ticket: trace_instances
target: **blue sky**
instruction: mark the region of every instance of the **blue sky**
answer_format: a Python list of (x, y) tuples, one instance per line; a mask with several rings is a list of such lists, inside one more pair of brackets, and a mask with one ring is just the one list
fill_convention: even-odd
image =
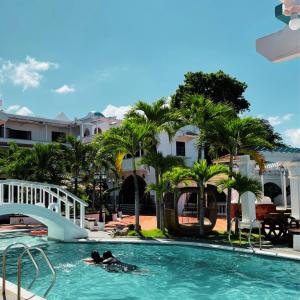
[(7, 111), (49, 117), (53, 117), (62, 110), (71, 118), (83, 116), (91, 109), (119, 115), (137, 100), (142, 99), (150, 102), (161, 97), (173, 94), (177, 87), (183, 80), (184, 73), (191, 71), (213, 72), (221, 69), (249, 85), (246, 95), (251, 104), (251, 115), (269, 119), (284, 136), (289, 144), (300, 146), (300, 58), (278, 64), (272, 64), (255, 52), (255, 39), (282, 29), (284, 24), (274, 18), (274, 6), (278, 4), (278, 0), (261, 1), (239, 0), (216, 1), (192, 0), (60, 0), (1, 0), (0, 5), (0, 93)]

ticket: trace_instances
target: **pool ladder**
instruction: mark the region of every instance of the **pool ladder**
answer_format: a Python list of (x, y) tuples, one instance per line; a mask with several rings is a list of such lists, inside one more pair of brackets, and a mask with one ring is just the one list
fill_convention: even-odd
[(41, 253), (41, 254), (48, 266), (52, 274), (52, 279), (50, 284), (43, 296), (44, 298), (47, 296), (54, 285), (56, 280), (56, 273), (53, 266), (50, 261), (48, 257), (42, 249), (38, 247), (34, 246), (28, 247), (26, 244), (18, 242), (19, 243), (14, 243), (10, 245), (5, 249), (3, 253), (2, 264), (2, 291), (3, 299), (6, 299), (6, 258), (8, 251), (12, 248), (16, 246), (20, 246), (24, 249), (21, 253), (18, 258), (18, 266), (17, 289), (17, 300), (21, 300), (21, 262), (24, 255), (27, 254), (29, 257), (35, 269), (35, 274), (32, 282), (28, 285), (27, 289), (31, 288), (38, 277), (40, 273), (40, 270), (30, 250), (35, 250)]
[[(258, 228), (259, 232), (259, 247), (260, 251), (262, 249), (261, 236), (261, 227), (260, 223), (257, 219), (253, 219), (250, 223), (248, 229), (249, 229), (248, 238), (248, 243), (254, 253), (255, 251), (251, 241), (251, 237), (252, 231), (254, 226), (258, 223), (258, 226), (255, 226)], [(240, 222), (237, 218), (232, 218), (229, 232), (228, 233), (228, 240), (233, 248), (235, 248), (234, 247), (231, 240), (231, 230), (233, 223)], [(242, 227), (241, 229), (239, 225), (239, 242), (241, 246), (241, 233)]]

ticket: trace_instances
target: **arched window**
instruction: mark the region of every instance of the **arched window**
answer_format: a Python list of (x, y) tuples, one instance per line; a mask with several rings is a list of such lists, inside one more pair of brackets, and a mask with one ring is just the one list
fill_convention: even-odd
[(86, 137), (90, 136), (90, 132), (89, 129), (85, 129), (84, 133), (84, 137)]
[(102, 132), (101, 128), (96, 127), (94, 130), (94, 134), (98, 134)]

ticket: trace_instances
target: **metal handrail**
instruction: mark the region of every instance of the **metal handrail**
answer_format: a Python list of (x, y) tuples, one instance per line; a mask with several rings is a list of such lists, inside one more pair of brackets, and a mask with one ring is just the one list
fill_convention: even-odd
[[(251, 238), (252, 230), (255, 223), (256, 222), (258, 222), (257, 219), (253, 219), (250, 225), (249, 230), (248, 242), (250, 246), (253, 251), (254, 253), (255, 251), (253, 245), (252, 247)], [(258, 227), (259, 231), (259, 242), (260, 250), (262, 249), (261, 246), (261, 230), (260, 223)]]
[[(56, 280), (56, 273), (53, 266), (50, 261), (48, 257), (43, 250), (41, 248), (34, 246), (27, 248), (31, 250), (36, 250), (40, 252), (41, 253), (49, 268), (52, 273), (52, 280), (50, 285), (46, 291), (43, 296), (45, 298), (48, 294), (54, 285)], [(25, 250), (19, 255), (18, 260), (18, 300), (21, 300), (21, 261), (23, 256), (26, 252)]]
[(7, 247), (6, 248), (3, 253), (2, 264), (2, 291), (3, 299), (5, 299), (6, 289), (6, 257), (9, 249), (10, 249), (17, 245), (21, 245), (24, 249), (23, 254), (27, 253), (31, 260), (36, 270), (35, 275), (31, 283), (29, 284), (28, 289), (30, 289), (36, 280), (39, 275), (39, 268), (37, 264), (30, 251), (30, 249), (26, 244), (19, 242), (11, 244)]

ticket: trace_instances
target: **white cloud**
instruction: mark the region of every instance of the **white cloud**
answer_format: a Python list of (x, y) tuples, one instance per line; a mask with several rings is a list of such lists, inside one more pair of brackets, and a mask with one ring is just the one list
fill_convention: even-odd
[(11, 82), (15, 85), (22, 86), (24, 90), (31, 88), (35, 88), (39, 86), (43, 76), (40, 74), (52, 68), (57, 68), (58, 64), (46, 61), (39, 61), (34, 58), (27, 56), (24, 62), (15, 63), (10, 61), (5, 61), (1, 63), (0, 70), (0, 79), (2, 82), (7, 80)]
[(289, 129), (284, 132), (284, 135), (287, 137), (288, 141), (289, 142), (290, 142), (292, 146), (296, 147), (300, 147), (300, 128), (295, 128), (297, 129)]
[(121, 106), (117, 107), (110, 104), (102, 111), (102, 112), (105, 117), (115, 117), (120, 120), (124, 118), (125, 114), (131, 109), (131, 106)]
[(279, 125), (288, 121), (294, 116), (292, 113), (288, 113), (282, 116), (271, 116), (267, 118), (267, 119), (273, 127), (274, 126)]
[(54, 90), (56, 93), (61, 94), (67, 94), (75, 92), (75, 89), (73, 87), (66, 85), (65, 85), (61, 86), (61, 87)]
[(7, 113), (20, 115), (25, 116), (33, 116), (34, 114), (29, 108), (25, 106), (15, 105), (11, 105), (5, 110)]

